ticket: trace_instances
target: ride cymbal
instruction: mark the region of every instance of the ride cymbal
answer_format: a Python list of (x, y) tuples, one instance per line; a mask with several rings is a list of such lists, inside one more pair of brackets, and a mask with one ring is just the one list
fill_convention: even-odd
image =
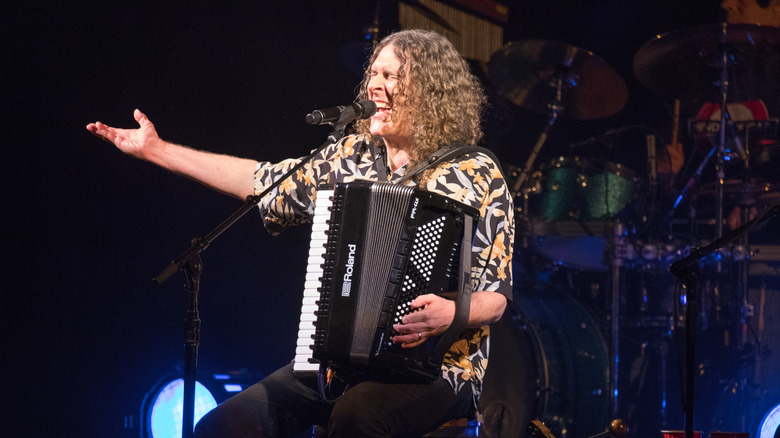
[(727, 101), (732, 102), (741, 102), (777, 96), (780, 90), (780, 29), (766, 26), (742, 24), (711, 24), (676, 31), (657, 36), (644, 44), (635, 55), (633, 65), (634, 73), (641, 83), (651, 91), (666, 98), (686, 100), (703, 99), (707, 101), (721, 102), (720, 84), (725, 59), (728, 90)]
[[(624, 107), (628, 99), (628, 90), (625, 82), (618, 72), (602, 59), (591, 52), (577, 47), (556, 42), (541, 40), (525, 40), (510, 42), (493, 54), (488, 64), (488, 76), (499, 95), (520, 106), (535, 112), (549, 114), (551, 105), (558, 103), (562, 106), (561, 116), (581, 120), (598, 119), (613, 115)], [(560, 103), (555, 97), (560, 86)]]

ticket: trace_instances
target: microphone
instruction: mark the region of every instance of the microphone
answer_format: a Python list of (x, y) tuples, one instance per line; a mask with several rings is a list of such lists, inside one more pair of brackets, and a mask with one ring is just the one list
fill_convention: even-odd
[(333, 107), (320, 110), (316, 110), (306, 116), (306, 120), (308, 124), (318, 125), (323, 124), (346, 124), (358, 119), (365, 119), (370, 117), (377, 112), (377, 105), (372, 100), (361, 100), (350, 105)]

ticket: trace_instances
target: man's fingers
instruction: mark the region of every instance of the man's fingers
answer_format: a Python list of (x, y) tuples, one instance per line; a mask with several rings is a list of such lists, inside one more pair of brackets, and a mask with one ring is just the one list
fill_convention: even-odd
[(417, 346), (423, 343), (429, 336), (425, 333), (421, 331), (417, 332), (401, 334), (396, 335), (393, 339), (394, 343), (401, 343), (402, 348), (412, 348)]
[(100, 138), (110, 143), (116, 144), (116, 140), (118, 136), (116, 129), (108, 126), (100, 122), (96, 122), (95, 127), (95, 131), (92, 133)]
[(403, 342), (402, 347), (405, 348), (413, 348), (423, 343), (427, 339), (426, 335), (420, 332), (411, 334), (412, 338), (411, 340)]
[(94, 135), (100, 138), (105, 140), (105, 125), (103, 125), (99, 122), (94, 122), (96, 123), (91, 123), (86, 126), (87, 130)]
[(140, 127), (143, 127), (145, 122), (149, 122), (149, 121), (145, 114), (140, 111), (139, 109), (135, 109), (134, 112), (134, 117), (135, 119), (138, 123)]

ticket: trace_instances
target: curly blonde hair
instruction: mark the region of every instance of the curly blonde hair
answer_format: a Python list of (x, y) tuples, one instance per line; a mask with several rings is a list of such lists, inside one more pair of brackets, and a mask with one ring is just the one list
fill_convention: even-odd
[[(368, 63), (370, 67), (384, 47), (391, 46), (400, 62), (398, 94), (404, 98), (395, 100), (393, 116), (396, 123), (405, 124), (410, 127), (410, 165), (416, 164), (437, 150), (454, 142), (463, 142), (467, 144), (477, 144), (483, 135), (481, 123), (483, 109), (486, 103), (486, 98), (478, 79), (472, 74), (466, 61), (446, 38), (435, 32), (423, 30), (406, 30), (391, 34), (376, 45)], [(367, 68), (359, 89), (359, 100), (368, 98), (368, 85), (371, 71)], [(361, 120), (356, 125), (356, 130), (361, 133), (369, 133), (369, 121)]]

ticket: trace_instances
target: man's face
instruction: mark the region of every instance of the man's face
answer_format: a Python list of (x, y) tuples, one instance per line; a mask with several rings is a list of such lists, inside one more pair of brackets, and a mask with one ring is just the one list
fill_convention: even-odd
[(395, 56), (393, 45), (388, 45), (382, 49), (369, 69), (370, 78), (367, 89), (369, 99), (377, 104), (377, 113), (370, 118), (370, 134), (383, 137), (387, 141), (405, 141), (409, 133), (393, 121), (394, 109), (398, 102), (399, 75), (402, 62)]
[(762, 8), (757, 4), (756, 0), (722, 0), (721, 7), (726, 13), (726, 20), (728, 23), (743, 24), (768, 24), (771, 17), (771, 10)]

